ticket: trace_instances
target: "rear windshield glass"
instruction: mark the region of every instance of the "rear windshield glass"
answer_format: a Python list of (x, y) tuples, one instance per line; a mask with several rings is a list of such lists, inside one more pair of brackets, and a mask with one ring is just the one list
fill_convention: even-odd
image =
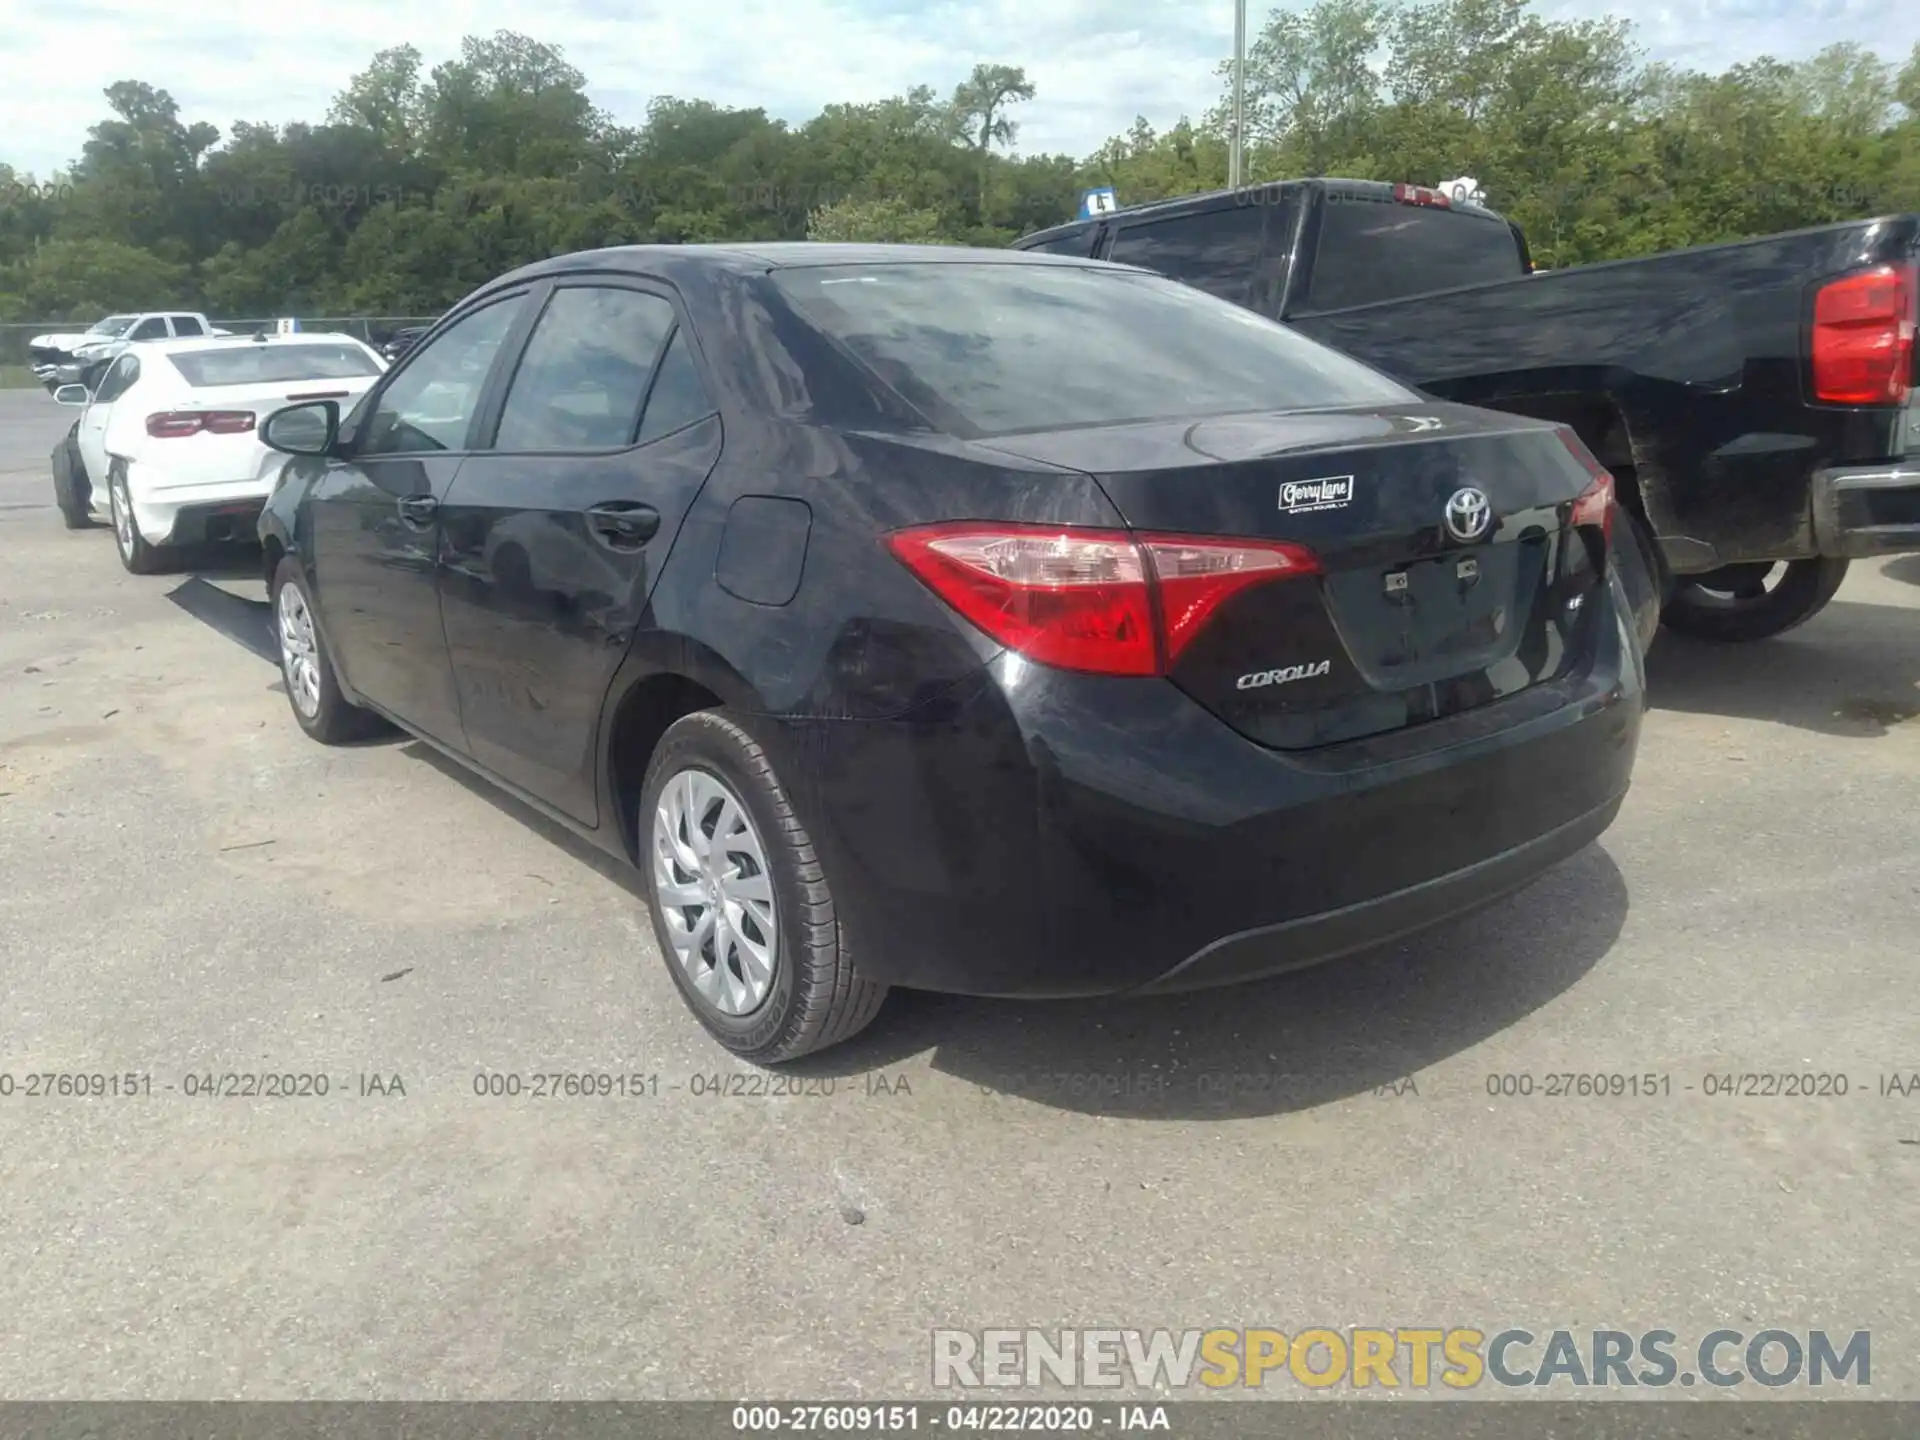
[(1524, 273), (1518, 246), (1508, 225), (1493, 218), (1444, 209), (1330, 194), (1324, 204), (1308, 304), (1314, 310), (1343, 308), (1480, 283), (1518, 278)]
[(1243, 412), (1404, 403), (1415, 397), (1395, 382), (1276, 323), (1165, 278), (1090, 267), (909, 262), (775, 271), (773, 281), (800, 311), (941, 427), (962, 435), (987, 436), (1022, 431)]
[(199, 388), (369, 376), (380, 374), (380, 367), (368, 353), (352, 346), (336, 344), (238, 346), (173, 354), (167, 357), (193, 387)]

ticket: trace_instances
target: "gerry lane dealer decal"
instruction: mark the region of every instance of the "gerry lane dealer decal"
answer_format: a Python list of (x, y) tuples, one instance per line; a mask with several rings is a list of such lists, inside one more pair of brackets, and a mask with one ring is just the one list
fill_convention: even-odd
[(1343, 508), (1351, 501), (1354, 491), (1355, 476), (1350, 475), (1287, 482), (1281, 486), (1279, 494), (1279, 509), (1286, 514), (1299, 514)]

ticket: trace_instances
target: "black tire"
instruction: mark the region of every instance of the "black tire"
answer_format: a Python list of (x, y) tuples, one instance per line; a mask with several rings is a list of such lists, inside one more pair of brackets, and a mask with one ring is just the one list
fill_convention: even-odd
[[(281, 559), (273, 574), (269, 591), (270, 611), (282, 674), (295, 720), (310, 737), (326, 745), (344, 744), (379, 734), (387, 728), (382, 718), (345, 700), (331, 658), (318, 625), (310, 621), (315, 612), (310, 592), (296, 559), (290, 555)], [(290, 660), (287, 640), (282, 631), (282, 591), (290, 588), (298, 592), (298, 601), (309, 621), (312, 650), (314, 703), (310, 714), (303, 706), (305, 692), (296, 676), (297, 666)]]
[[(865, 1028), (880, 1010), (889, 988), (861, 977), (852, 959), (846, 930), (816, 852), (764, 750), (726, 709), (687, 714), (667, 729), (650, 760), (635, 825), (656, 935), (669, 971), (688, 1006), (710, 1034), (733, 1053), (759, 1065), (779, 1064), (844, 1041)], [(766, 994), (748, 1014), (728, 1014), (699, 992), (678, 955), (661, 896), (654, 818), (668, 782), (691, 770), (716, 778), (744, 805), (765, 853), (774, 901), (776, 947)]]
[(78, 426), (77, 420), (66, 436), (55, 448), (51, 456), (53, 484), (56, 502), (66, 528), (73, 530), (92, 528), (93, 522), (90, 510), (91, 490), (76, 442)]
[(153, 545), (145, 540), (132, 516), (128, 494), (125, 462), (117, 459), (111, 462), (107, 479), (110, 515), (112, 519), (117, 551), (124, 567), (135, 575), (153, 575), (174, 567), (177, 563), (175, 553), (167, 547)]
[(1821, 557), (1787, 562), (1777, 585), (1740, 598), (1732, 593), (1733, 587), (1747, 586), (1772, 566), (1731, 566), (1707, 575), (1679, 577), (1673, 596), (1662, 615), (1666, 627), (1691, 638), (1724, 643), (1746, 643), (1779, 636), (1810, 619), (1829, 603), (1848, 574), (1848, 560)]

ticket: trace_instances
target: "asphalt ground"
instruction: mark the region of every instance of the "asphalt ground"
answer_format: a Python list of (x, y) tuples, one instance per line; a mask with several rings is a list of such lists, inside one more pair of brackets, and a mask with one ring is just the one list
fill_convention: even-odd
[[(326, 750), (296, 730), (277, 677), (254, 557), (208, 555), (180, 575), (128, 576), (105, 529), (68, 533), (52, 507), (47, 455), (72, 415), (36, 391), (0, 393), (0, 964), (0, 1399), (523, 1399), (933, 1396), (930, 1333), (939, 1328), (1416, 1326), (1677, 1332), (1872, 1332), (1872, 1396), (1920, 1398), (1920, 1097), (1887, 1080), (1920, 1073), (1920, 557), (1857, 566), (1833, 606), (1787, 639), (1722, 650), (1661, 638), (1634, 792), (1604, 840), (1492, 911), (1369, 956), (1250, 987), (1145, 1002), (1015, 1004), (900, 994), (859, 1041), (798, 1066), (776, 1094), (705, 1039), (671, 987), (634, 878), (411, 741)], [(643, 1077), (628, 1097), (486, 1097), (484, 1077), (560, 1073)], [(253, 1073), (327, 1077), (328, 1094), (274, 1100), (200, 1093)], [(119, 1097), (30, 1093), (45, 1075), (134, 1077)], [(1640, 1095), (1548, 1095), (1562, 1074), (1642, 1077)], [(1735, 1092), (1777, 1074), (1824, 1076), (1814, 1096)], [(1258, 1394), (1306, 1395), (1281, 1375)]]

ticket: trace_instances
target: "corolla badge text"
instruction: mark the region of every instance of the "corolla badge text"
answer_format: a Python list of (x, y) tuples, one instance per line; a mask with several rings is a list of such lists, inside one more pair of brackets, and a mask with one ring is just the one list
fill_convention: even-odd
[(1331, 660), (1323, 660), (1317, 663), (1303, 664), (1242, 675), (1236, 682), (1236, 689), (1246, 690), (1324, 676), (1330, 674)]

